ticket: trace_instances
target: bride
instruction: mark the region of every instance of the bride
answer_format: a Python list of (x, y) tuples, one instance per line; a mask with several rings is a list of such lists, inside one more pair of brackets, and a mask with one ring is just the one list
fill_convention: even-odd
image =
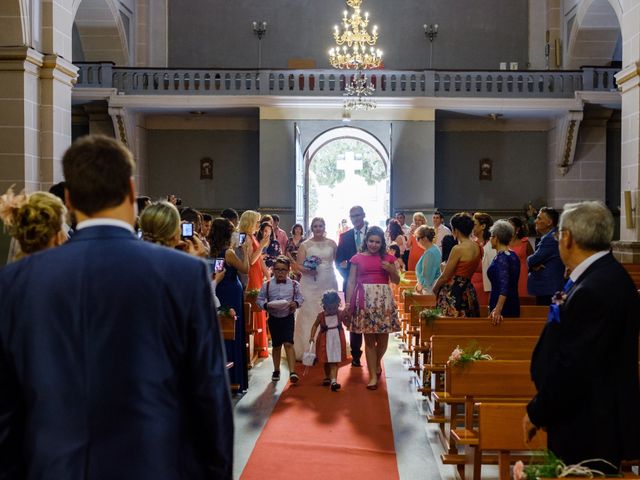
[[(297, 259), (299, 268), (303, 275), (300, 283), (300, 287), (304, 300), (301, 308), (297, 310), (295, 325), (294, 346), (297, 360), (301, 360), (303, 354), (309, 347), (309, 339), (312, 327), (318, 314), (322, 311), (321, 298), (324, 292), (332, 289), (337, 291), (337, 283), (334, 270), (334, 264), (337, 246), (334, 241), (325, 237), (325, 222), (323, 218), (315, 217), (311, 223), (312, 237), (302, 243), (298, 251)], [(320, 261), (315, 271), (310, 268), (304, 266), (304, 260), (314, 256), (318, 257)]]

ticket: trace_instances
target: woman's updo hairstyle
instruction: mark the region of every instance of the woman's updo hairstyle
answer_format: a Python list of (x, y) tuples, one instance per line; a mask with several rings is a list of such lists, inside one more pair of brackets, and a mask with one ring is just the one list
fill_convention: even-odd
[(180, 230), (180, 215), (177, 209), (172, 203), (165, 201), (158, 201), (145, 208), (139, 219), (139, 224), (142, 231), (142, 238), (146, 241), (166, 246), (172, 247)]
[(18, 241), (23, 254), (31, 254), (44, 249), (48, 247), (52, 239), (62, 230), (67, 210), (62, 202), (58, 197), (47, 192), (37, 192), (27, 195), (23, 193), (15, 196), (11, 188), (7, 193), (0, 198), (0, 218), (4, 223), (8, 233)]

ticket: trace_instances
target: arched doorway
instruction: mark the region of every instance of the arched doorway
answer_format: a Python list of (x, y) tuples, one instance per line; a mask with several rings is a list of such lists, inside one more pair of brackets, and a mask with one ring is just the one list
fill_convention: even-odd
[(390, 179), (389, 156), (385, 147), (377, 138), (364, 130), (352, 127), (339, 127), (325, 132), (312, 141), (304, 155), (305, 163), (305, 218), (307, 225), (311, 218), (318, 216), (325, 218), (328, 236), (337, 240), (339, 228), (343, 219), (348, 219), (348, 212), (351, 206), (360, 205), (364, 207), (369, 225), (378, 225), (384, 227), (384, 223), (390, 212)]

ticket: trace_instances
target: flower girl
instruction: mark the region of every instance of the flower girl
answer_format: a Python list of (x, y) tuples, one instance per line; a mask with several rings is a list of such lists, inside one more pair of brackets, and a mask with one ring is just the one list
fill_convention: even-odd
[(323, 385), (330, 386), (331, 390), (336, 391), (342, 387), (337, 381), (337, 377), (338, 363), (342, 362), (346, 360), (346, 346), (345, 335), (343, 325), (348, 326), (349, 321), (347, 313), (343, 310), (340, 310), (340, 298), (338, 294), (335, 290), (330, 290), (323, 293), (322, 300), (323, 311), (319, 313), (312, 327), (309, 343), (313, 342), (318, 327), (320, 327), (316, 345), (316, 353), (318, 360), (324, 363), (324, 367), (325, 377), (323, 381)]

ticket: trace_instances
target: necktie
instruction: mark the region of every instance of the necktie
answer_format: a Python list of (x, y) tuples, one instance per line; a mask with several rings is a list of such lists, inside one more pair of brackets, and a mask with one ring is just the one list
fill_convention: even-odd
[(355, 235), (355, 240), (357, 249), (360, 250), (362, 241), (361, 238), (361, 234), (360, 230), (356, 230)]
[(563, 289), (564, 293), (568, 293), (574, 284), (574, 282), (570, 277), (565, 284)]

